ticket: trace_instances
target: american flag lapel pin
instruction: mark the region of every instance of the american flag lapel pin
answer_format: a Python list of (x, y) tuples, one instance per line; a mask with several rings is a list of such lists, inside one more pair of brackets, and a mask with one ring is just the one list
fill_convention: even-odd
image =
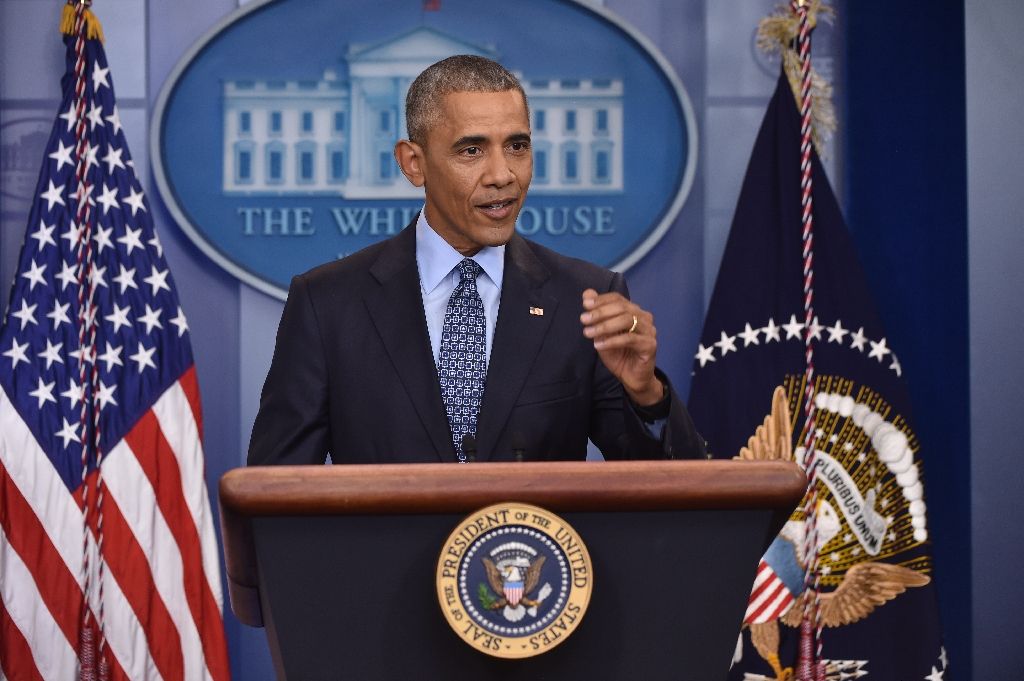
[(531, 306), (529, 309), (529, 314), (536, 316), (544, 316), (544, 308)]

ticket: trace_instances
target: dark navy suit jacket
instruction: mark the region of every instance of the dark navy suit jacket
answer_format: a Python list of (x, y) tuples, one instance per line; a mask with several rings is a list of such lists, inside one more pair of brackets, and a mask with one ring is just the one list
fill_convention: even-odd
[[(393, 238), (294, 278), (280, 324), (274, 356), (264, 387), (249, 449), (249, 465), (323, 463), (329, 452), (334, 463), (452, 462), (456, 460), (426, 327), (415, 257), (415, 231), (412, 225)], [(622, 276), (577, 259), (568, 258), (515, 235), (506, 246), (503, 287), (476, 438), (478, 460), (514, 460), (519, 452), (524, 460), (580, 460), (585, 458), (588, 436), (608, 458), (702, 457), (703, 445), (679, 397), (670, 390), (671, 410), (661, 440), (653, 438), (629, 403), (620, 384), (604, 367), (579, 323), (582, 290), (627, 292)], [(543, 315), (531, 314), (531, 308), (543, 309)]]

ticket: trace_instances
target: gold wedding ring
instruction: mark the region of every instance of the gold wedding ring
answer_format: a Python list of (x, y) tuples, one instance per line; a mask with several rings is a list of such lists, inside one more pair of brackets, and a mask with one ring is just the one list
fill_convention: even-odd
[(631, 334), (635, 332), (638, 325), (638, 317), (635, 315), (633, 315), (633, 322), (627, 333)]

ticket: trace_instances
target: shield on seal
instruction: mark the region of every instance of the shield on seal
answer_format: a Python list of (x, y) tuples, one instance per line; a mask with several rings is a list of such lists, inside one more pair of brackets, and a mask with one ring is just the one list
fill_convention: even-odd
[(524, 585), (524, 581), (505, 581), (503, 584), (503, 594), (511, 607), (516, 607), (523, 595)]

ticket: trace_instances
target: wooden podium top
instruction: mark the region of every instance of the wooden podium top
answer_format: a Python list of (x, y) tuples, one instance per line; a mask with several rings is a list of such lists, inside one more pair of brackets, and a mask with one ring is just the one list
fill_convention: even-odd
[(555, 511), (665, 510), (793, 507), (803, 495), (806, 482), (802, 471), (795, 464), (781, 461), (665, 461), (348, 465), (322, 466), (273, 466), (240, 468), (227, 472), (220, 481), (220, 499), (223, 509), (242, 516), (293, 515), (330, 515), (360, 513), (390, 514), (468, 512), (502, 499), (537, 504)]

